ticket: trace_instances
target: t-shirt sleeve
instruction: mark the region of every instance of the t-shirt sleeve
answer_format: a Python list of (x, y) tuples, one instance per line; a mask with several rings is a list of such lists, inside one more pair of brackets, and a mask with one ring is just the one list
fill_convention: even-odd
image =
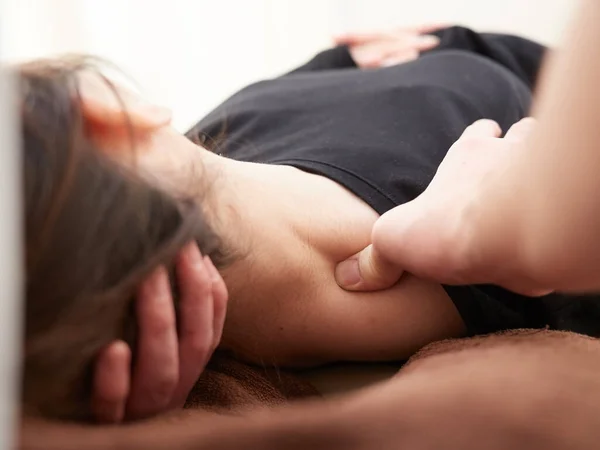
[(319, 53), (308, 62), (286, 74), (287, 75), (295, 74), (305, 72), (310, 72), (326, 70), (330, 70), (350, 68), (357, 68), (357, 66), (351, 55), (348, 47), (344, 45), (323, 51)]

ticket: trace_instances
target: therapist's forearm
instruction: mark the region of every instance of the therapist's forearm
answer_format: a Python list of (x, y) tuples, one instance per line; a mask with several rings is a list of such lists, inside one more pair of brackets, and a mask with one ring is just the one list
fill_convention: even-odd
[(562, 48), (551, 57), (543, 74), (534, 114), (539, 120), (539, 125), (526, 151), (522, 152), (512, 168), (487, 192), (481, 194), (481, 207), (488, 210), (477, 214), (481, 221), (478, 228), (485, 232), (477, 238), (483, 243), (487, 239), (500, 241), (503, 237), (498, 235), (498, 223), (503, 223), (511, 236), (511, 227), (516, 227), (518, 252), (537, 283), (554, 289), (577, 290), (600, 289), (600, 180), (600, 0), (583, 0)]

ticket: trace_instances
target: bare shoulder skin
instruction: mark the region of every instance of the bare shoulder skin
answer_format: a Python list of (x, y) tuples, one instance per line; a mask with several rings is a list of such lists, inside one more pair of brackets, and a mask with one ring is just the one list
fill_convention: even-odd
[(310, 365), (333, 361), (384, 361), (404, 359), (429, 342), (450, 337), (459, 337), (465, 333), (464, 325), (453, 304), (441, 286), (407, 276), (389, 290), (367, 293), (349, 292), (340, 288), (334, 279), (334, 269), (337, 263), (360, 250), (369, 243), (372, 226), (378, 216), (367, 204), (331, 180), (287, 167), (252, 167), (261, 179), (274, 183), (267, 191), (280, 194), (269, 200), (263, 210), (247, 213), (265, 217), (261, 224), (252, 229), (253, 252), (223, 273), (232, 295), (225, 332), (225, 345), (230, 345), (253, 362), (273, 362), (289, 366)]

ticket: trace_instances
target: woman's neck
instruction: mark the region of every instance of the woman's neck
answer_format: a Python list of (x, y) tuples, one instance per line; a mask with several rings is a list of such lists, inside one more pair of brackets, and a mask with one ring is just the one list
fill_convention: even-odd
[[(349, 245), (355, 246), (357, 242), (368, 244), (371, 228), (378, 215), (372, 208), (343, 187), (328, 178), (305, 172), (290, 166), (261, 164), (236, 161), (213, 154), (205, 154), (203, 164), (209, 171), (216, 174), (213, 193), (215, 214), (218, 219), (217, 229), (228, 242), (245, 254), (259, 255), (276, 250), (269, 247), (274, 241), (282, 249), (301, 245), (315, 252), (327, 255), (333, 259), (347, 257)], [(263, 264), (274, 266), (279, 262), (274, 258), (268, 258)]]

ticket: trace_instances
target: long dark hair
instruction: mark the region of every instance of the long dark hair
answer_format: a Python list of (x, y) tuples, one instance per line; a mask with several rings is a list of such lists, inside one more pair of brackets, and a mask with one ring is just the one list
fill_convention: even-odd
[(169, 266), (179, 249), (193, 238), (198, 241), (202, 253), (210, 255), (217, 265), (223, 260), (224, 252), (197, 199), (177, 199), (104, 156), (86, 136), (78, 92), (78, 72), (91, 69), (85, 59), (40, 62), (22, 66), (16, 71), (19, 78), (25, 215), (26, 293), (22, 400), (25, 413), (55, 418), (85, 420), (90, 418), (90, 400), (93, 362), (99, 351), (115, 338), (124, 339), (132, 345), (135, 338), (135, 319), (132, 305), (136, 286), (153, 269), (162, 263)]

